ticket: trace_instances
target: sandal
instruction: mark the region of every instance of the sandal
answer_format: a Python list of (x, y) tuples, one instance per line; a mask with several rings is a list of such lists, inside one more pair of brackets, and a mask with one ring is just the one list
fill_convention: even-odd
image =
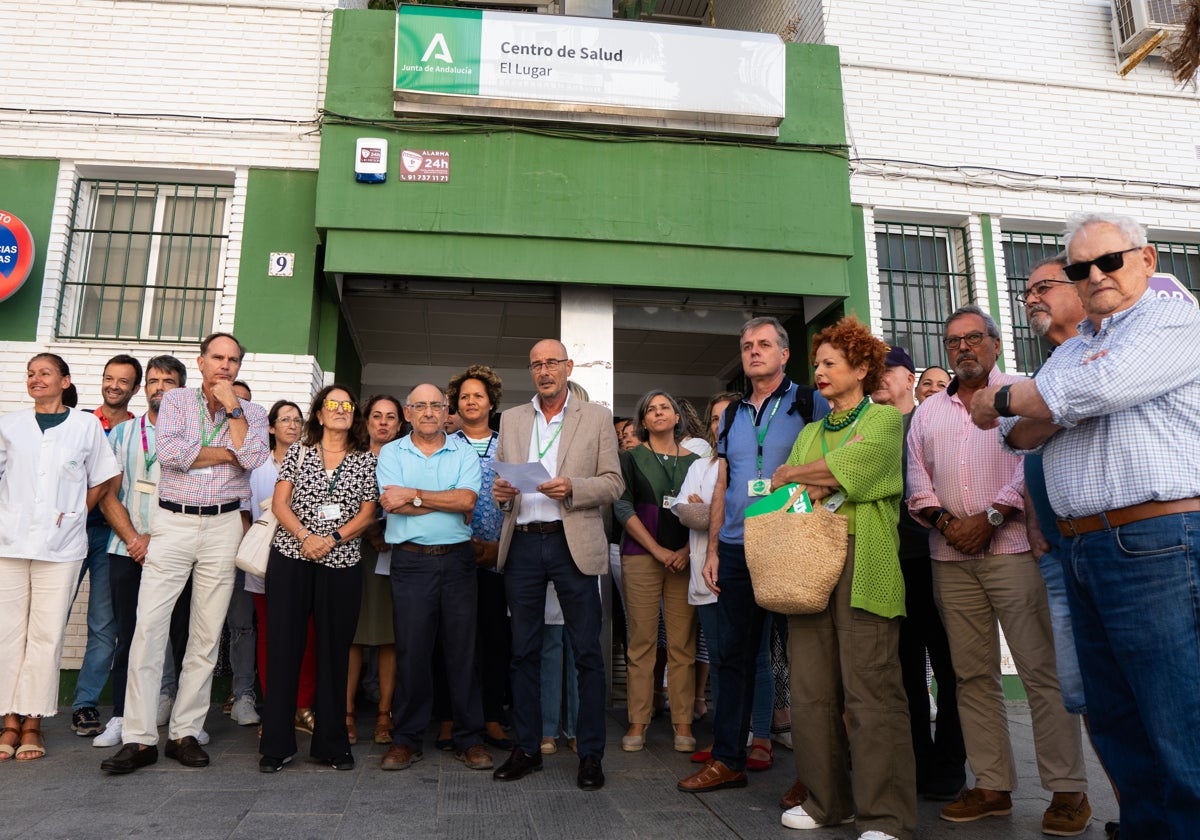
[(0, 761), (5, 761), (13, 757), (18, 746), (20, 746), (20, 739), (21, 733), (19, 728), (7, 726), (0, 729), (0, 739), (9, 733), (17, 734), (17, 743), (10, 745), (11, 744), (0, 743)]
[(765, 771), (771, 768), (773, 764), (773, 750), (769, 743), (765, 746), (756, 744), (751, 748), (746, 763), (746, 770), (751, 771)]
[(392, 725), (392, 719), (391, 710), (377, 710), (377, 717), (374, 736), (374, 743), (383, 745), (391, 744), (393, 739), (391, 735)]
[[(21, 761), (36, 760), (45, 756), (45, 743), (43, 734), (40, 726), (33, 728), (24, 728), (20, 731), (21, 745), (15, 750), (15, 759)], [(36, 736), (36, 743), (32, 744), (24, 743), (24, 739), (30, 735)]]
[(349, 710), (346, 714), (346, 727), (348, 736), (349, 744), (354, 745), (357, 743), (357, 733), (355, 713)]

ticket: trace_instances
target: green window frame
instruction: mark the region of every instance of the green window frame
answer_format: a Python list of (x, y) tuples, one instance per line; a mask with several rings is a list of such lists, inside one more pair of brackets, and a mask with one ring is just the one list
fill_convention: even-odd
[(1002, 235), (1002, 245), (1008, 289), (1008, 299), (1013, 335), (1013, 347), (1017, 372), (1029, 374), (1036, 370), (1048, 355), (1049, 344), (1034, 334), (1029, 325), (1024, 306), (1016, 297), (1026, 289), (1029, 275), (1034, 265), (1059, 253), (1063, 246), (1061, 235), (1029, 232), (1005, 231)]
[(1159, 241), (1151, 241), (1158, 253), (1157, 272), (1173, 274), (1194, 294), (1200, 295), (1200, 244)]
[(60, 300), (57, 335), (61, 338), (156, 340), (198, 340), (212, 331), (219, 302), (233, 191), (229, 185), (146, 182), (104, 179), (82, 179), (76, 184)]
[(907, 223), (877, 222), (875, 228), (882, 328), (885, 341), (907, 348), (919, 371), (931, 365), (945, 366), (945, 354), (942, 342), (945, 319), (959, 306), (973, 301), (968, 238), (964, 228)]

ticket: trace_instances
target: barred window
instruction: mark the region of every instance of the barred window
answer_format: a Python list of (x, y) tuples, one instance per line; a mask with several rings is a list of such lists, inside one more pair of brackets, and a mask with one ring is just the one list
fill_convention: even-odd
[(972, 299), (966, 232), (960, 228), (894, 223), (880, 223), (875, 226), (884, 339), (907, 348), (919, 371), (929, 366), (945, 364), (942, 342), (944, 320), (960, 305)]
[(1157, 272), (1172, 274), (1194, 293), (1200, 296), (1200, 245), (1189, 243), (1153, 242), (1158, 253)]
[(1027, 288), (1029, 275), (1033, 267), (1043, 260), (1053, 257), (1062, 250), (1062, 237), (1055, 234), (1012, 232), (1002, 233), (1002, 242), (1008, 287), (1009, 304), (1013, 331), (1013, 346), (1017, 370), (1028, 374), (1036, 370), (1047, 356), (1049, 349), (1048, 343), (1036, 336), (1030, 329), (1024, 306), (1016, 297)]
[(81, 179), (76, 189), (59, 314), (58, 337), (197, 340), (212, 330), (220, 287), (232, 187), (217, 185), (176, 184)]

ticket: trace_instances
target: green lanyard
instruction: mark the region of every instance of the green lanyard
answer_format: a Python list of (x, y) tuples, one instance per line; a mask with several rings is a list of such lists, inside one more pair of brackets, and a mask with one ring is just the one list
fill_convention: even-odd
[(762, 471), (764, 444), (771, 422), (777, 410), (783, 399), (782, 395), (777, 398), (770, 414), (765, 424), (762, 425), (760, 431), (756, 430), (757, 442), (757, 478), (762, 479)]
[(678, 482), (677, 470), (679, 457), (678, 444), (676, 444), (676, 451), (670, 473), (667, 472), (666, 463), (666, 455), (659, 456), (652, 447), (648, 447), (652, 453), (654, 459), (660, 466), (665, 476), (670, 481), (668, 495), (677, 495), (678, 491)]
[(197, 392), (200, 409), (200, 415), (202, 438), (202, 446), (207, 447), (216, 439), (226, 422), (227, 418), (222, 418), (221, 422), (214, 427), (211, 433), (205, 433), (204, 431), (207, 415), (207, 410), (203, 398), (202, 389), (198, 389)]
[(151, 468), (155, 463), (157, 459), (157, 453), (150, 454), (149, 449), (146, 431), (146, 415), (143, 415), (140, 422), (141, 432), (141, 439), (146, 476), (149, 476)]
[(535, 417), (535, 434), (536, 446), (538, 453), (538, 460), (541, 461), (549, 451), (554, 444), (562, 430), (565, 420), (561, 421), (549, 441), (543, 449), (541, 445), (540, 432), (538, 418)]

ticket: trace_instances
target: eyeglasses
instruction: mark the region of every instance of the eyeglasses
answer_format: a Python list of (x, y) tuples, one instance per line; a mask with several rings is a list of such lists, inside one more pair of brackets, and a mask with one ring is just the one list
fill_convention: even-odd
[[(302, 417), (279, 417), (275, 422), (276, 425), (282, 424), (287, 425), (298, 425), (303, 423)], [(326, 406), (329, 410), (336, 410), (337, 402), (335, 401), (327, 401)], [(333, 404), (334, 408), (329, 407), (330, 402)]]
[(1045, 280), (1037, 283), (1025, 291), (1016, 293), (1015, 297), (1018, 303), (1025, 304), (1032, 298), (1036, 296), (1037, 298), (1042, 299), (1054, 285), (1071, 285), (1071, 281), (1065, 280)]
[(1130, 252), (1141, 250), (1142, 245), (1118, 251), (1104, 254), (1092, 260), (1088, 261), (1071, 263), (1064, 267), (1064, 273), (1072, 282), (1080, 282), (1086, 280), (1090, 276), (1092, 265), (1096, 266), (1102, 272), (1108, 273), (1118, 270), (1123, 267), (1124, 255)]
[(355, 411), (355, 403), (347, 400), (343, 401), (329, 399), (325, 399), (323, 406), (327, 411), (335, 411), (340, 410), (347, 413)]
[(961, 336), (950, 336), (943, 339), (943, 343), (946, 349), (952, 351), (956, 350), (964, 344), (968, 347), (978, 347), (986, 336), (985, 332), (972, 332)]
[(407, 408), (417, 414), (423, 414), (429, 411), (436, 413), (444, 410), (447, 404), (440, 402), (419, 402), (417, 403), (411, 403), (406, 405)]
[(528, 369), (535, 374), (543, 370), (552, 373), (556, 372), (562, 364), (570, 360), (567, 359), (551, 359), (543, 362), (533, 362), (528, 365)]

